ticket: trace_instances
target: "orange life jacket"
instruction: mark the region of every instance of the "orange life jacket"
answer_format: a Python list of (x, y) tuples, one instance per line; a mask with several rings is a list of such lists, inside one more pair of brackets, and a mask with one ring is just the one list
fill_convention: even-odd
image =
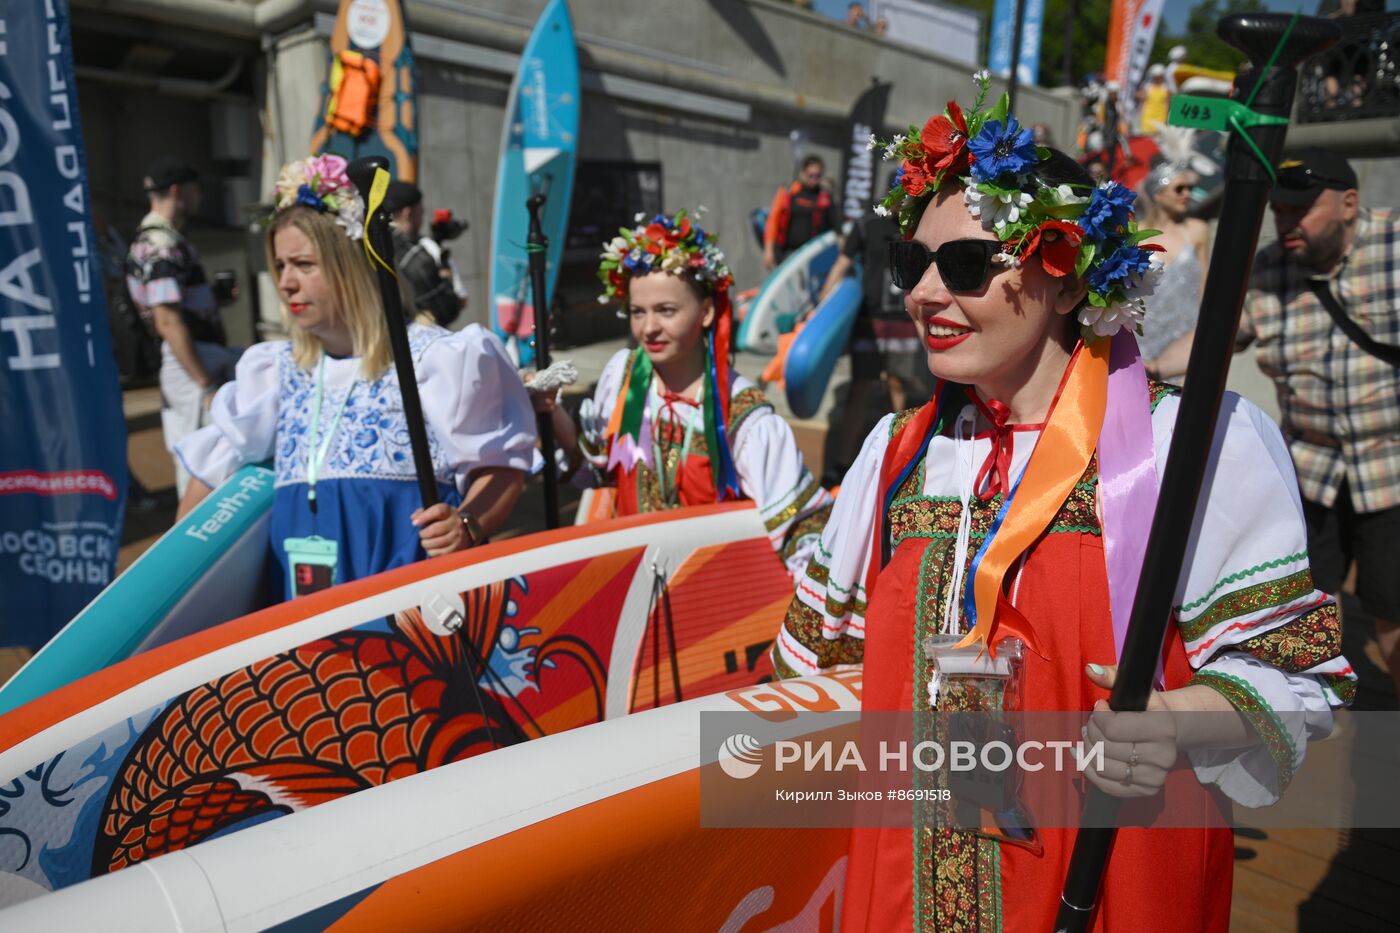
[(326, 123), (338, 132), (359, 136), (373, 124), (375, 108), (378, 100), (381, 76), (377, 62), (359, 52), (344, 49), (333, 59), (330, 80), (330, 92), (326, 114)]

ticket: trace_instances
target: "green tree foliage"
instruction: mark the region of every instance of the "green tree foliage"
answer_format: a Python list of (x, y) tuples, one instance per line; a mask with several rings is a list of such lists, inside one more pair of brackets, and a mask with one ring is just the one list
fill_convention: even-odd
[(1245, 60), (1245, 56), (1216, 36), (1216, 25), (1221, 18), (1234, 13), (1261, 11), (1266, 8), (1260, 0), (1203, 0), (1189, 14), (1184, 35), (1170, 44), (1184, 44), (1189, 51), (1187, 62), (1207, 68), (1232, 71)]

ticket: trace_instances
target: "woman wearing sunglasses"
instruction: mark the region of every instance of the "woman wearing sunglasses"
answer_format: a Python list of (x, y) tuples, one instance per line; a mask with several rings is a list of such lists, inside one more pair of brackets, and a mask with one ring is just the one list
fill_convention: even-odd
[[(1111, 713), (1107, 706), (1177, 409), (1177, 390), (1146, 379), (1134, 339), (1135, 326), (1151, 311), (1159, 264), (1133, 218), (1134, 194), (1111, 182), (1097, 188), (1069, 157), (1034, 144), (1001, 102), (984, 110), (987, 80), (981, 72), (976, 106), (965, 112), (956, 103), (886, 149), (901, 164), (900, 180), (881, 204), (898, 219), (905, 238), (891, 248), (892, 271), (922, 338), (938, 389), (925, 407), (886, 417), (864, 442), (778, 637), (773, 660), (780, 676), (811, 675), (845, 664), (862, 664), (864, 710), (1075, 711), (1073, 731), (1089, 711), (1084, 739), (1107, 744), (1083, 777), (1112, 795), (1170, 808), (1191, 795), (1216, 808), (1223, 796), (1253, 807), (1276, 801), (1298, 766), (1310, 735), (1327, 734), (1331, 709), (1351, 696), (1354, 676), (1339, 652), (1340, 633), (1335, 603), (1311, 585), (1302, 517), (1289, 455), (1274, 425), (1246, 401), (1229, 397), (1216, 440), (1218, 468), (1206, 482), (1160, 680), (1149, 710), (1220, 712), (1208, 720)], [(898, 822), (926, 812), (900, 802), (853, 832), (843, 909), (845, 929), (1051, 930), (1074, 837), (1076, 812), (1039, 825), (1015, 800), (970, 822)], [(1230, 908), (1232, 833), (1223, 829), (1124, 829), (1117, 836), (1100, 904), (1100, 930), (1225, 930)], [(946, 774), (914, 777), (915, 789), (953, 780)]]
[(1148, 372), (1157, 378), (1178, 383), (1185, 373), (1201, 299), (1209, 253), (1209, 230), (1205, 221), (1189, 216), (1191, 193), (1199, 178), (1191, 163), (1190, 137), (1178, 137), (1171, 132), (1174, 128), (1164, 126), (1160, 144), (1168, 156), (1153, 168), (1141, 184), (1137, 203), (1141, 205), (1139, 225), (1159, 230), (1151, 242), (1162, 247), (1163, 274), (1155, 289), (1151, 304), (1151, 313), (1142, 322), (1141, 352)]
[(639, 222), (607, 245), (597, 273), (606, 290), (600, 301), (620, 301), (638, 347), (618, 352), (603, 369), (594, 396), (581, 406), (581, 430), (558, 406), (548, 404), (562, 449), (574, 464), (576, 485), (615, 487), (614, 515), (627, 515), (741, 499), (754, 500), (773, 544), (795, 576), (803, 570), (831, 507), (831, 498), (810, 473), (788, 425), (766, 401), (761, 390), (732, 370), (730, 345), (732, 325), (729, 290), (734, 280), (713, 238), (681, 211)]

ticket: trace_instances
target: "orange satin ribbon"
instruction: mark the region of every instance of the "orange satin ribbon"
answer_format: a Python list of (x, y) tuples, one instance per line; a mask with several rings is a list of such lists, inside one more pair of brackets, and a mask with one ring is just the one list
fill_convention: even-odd
[(608, 424), (605, 433), (605, 439), (616, 438), (621, 429), (621, 424), (625, 402), (629, 390), (632, 373), (631, 359), (624, 367), (624, 377)]
[(1010, 568), (1046, 530), (1086, 470), (1097, 444), (1107, 404), (1110, 340), (1102, 339), (1080, 346), (1072, 358), (1006, 516), (977, 568), (974, 584), (977, 625), (957, 645), (963, 648), (977, 642), (994, 655), (992, 647), (1005, 579)]

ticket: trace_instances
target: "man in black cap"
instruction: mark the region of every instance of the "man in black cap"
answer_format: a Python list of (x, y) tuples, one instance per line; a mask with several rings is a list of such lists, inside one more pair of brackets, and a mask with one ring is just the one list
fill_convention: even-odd
[(432, 256), (420, 241), (423, 216), (422, 193), (416, 185), (401, 181), (392, 181), (386, 191), (384, 204), (392, 219), (392, 232), (396, 265), (402, 280), (408, 285), (415, 310), (429, 313), (439, 325), (445, 326), (455, 320), (463, 304), (454, 289), (451, 270)]
[[(150, 164), (143, 182), (151, 207), (138, 229), (127, 254), (126, 271), (130, 296), (162, 341), (160, 376), (163, 433), (166, 446), (173, 453), (176, 443), (203, 425), (214, 391), (232, 377), (237, 354), (229, 350), (219, 312), (219, 303), (206, 277), (196, 248), (181, 232), (188, 218), (198, 213), (201, 197), (197, 172), (191, 165), (174, 157), (162, 156)], [(176, 457), (177, 489), (182, 496), (190, 477)]]
[(1365, 610), (1375, 617), (1379, 651), (1400, 686), (1400, 574), (1395, 573), (1395, 555), (1400, 552), (1400, 210), (1360, 207), (1356, 173), (1345, 158), (1320, 147), (1299, 150), (1281, 164), (1271, 200), (1279, 240), (1261, 250), (1255, 260), (1241, 328), (1241, 346), (1256, 342), (1260, 367), (1276, 382), (1283, 429), (1298, 476), (1309, 533), (1309, 563), (1318, 588), (1331, 593), (1339, 591), (1354, 563), (1357, 594)]

